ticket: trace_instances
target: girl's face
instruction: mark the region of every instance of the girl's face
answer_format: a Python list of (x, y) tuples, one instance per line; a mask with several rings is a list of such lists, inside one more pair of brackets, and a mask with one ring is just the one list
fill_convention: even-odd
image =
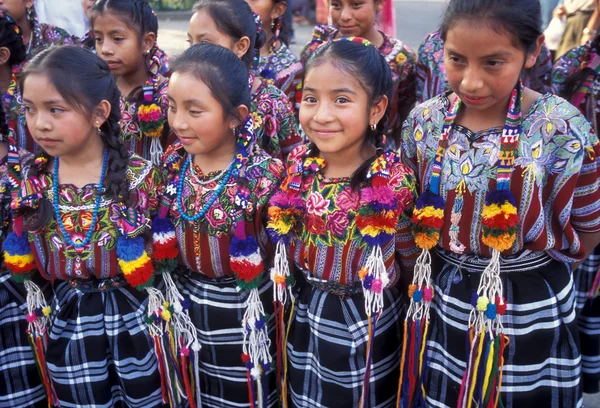
[(235, 143), (234, 128), (238, 126), (236, 122), (228, 119), (221, 105), (213, 96), (211, 91), (205, 83), (195, 78), (192, 74), (174, 72), (170, 79), (167, 96), (169, 101), (168, 121), (171, 128), (175, 133), (188, 153), (194, 155), (220, 154), (218, 152), (229, 152)]
[(373, 28), (376, 22), (377, 14), (381, 12), (383, 7), (383, 0), (331, 0), (329, 8), (330, 14), (332, 20), (333, 26), (337, 28), (342, 36), (347, 37), (354, 36), (365, 37), (368, 32)]
[(188, 42), (192, 45), (198, 44), (204, 42), (210, 43), (221, 46), (230, 50), (236, 54), (240, 59), (247, 53), (250, 42), (246, 36), (237, 41), (226, 34), (219, 31), (215, 22), (207, 11), (202, 9), (194, 13), (190, 21), (188, 32)]
[(54, 157), (61, 156), (66, 156), (86, 150), (86, 146), (98, 136), (95, 125), (95, 119), (88, 117), (68, 103), (64, 99), (45, 74), (32, 74), (24, 80), (23, 103), (26, 113), (27, 126), (35, 142), (39, 145), (50, 155)]
[(274, 0), (246, 0), (246, 1), (254, 12), (259, 15), (262, 21), (263, 31), (266, 32), (270, 32), (272, 22), (283, 15), (287, 8), (287, 2), (283, 1), (277, 2)]
[(544, 37), (538, 39), (537, 50), (529, 54), (515, 43), (514, 38), (507, 32), (497, 32), (486, 24), (479, 24), (468, 21), (459, 21), (452, 26), (447, 33), (444, 50), (444, 59), (447, 78), (452, 89), (462, 100), (466, 108), (493, 114), (506, 111), (511, 93), (519, 78), (523, 68), (530, 68), (534, 66)]
[(82, 6), (84, 10), (86, 16), (89, 21), (91, 18), (93, 7), (95, 0), (82, 0)]
[(19, 21), (25, 17), (27, 9), (33, 7), (34, 3), (34, 0), (0, 0), (0, 8), (14, 19), (17, 21)]
[(379, 103), (370, 106), (367, 93), (357, 80), (327, 61), (309, 70), (305, 77), (303, 93), (299, 116), (300, 123), (311, 141), (316, 144), (321, 153), (335, 154), (344, 152), (363, 145), (366, 133), (368, 127), (379, 122), (385, 112), (387, 105), (387, 98), (383, 98)]
[(154, 43), (155, 38), (153, 33), (148, 33), (141, 39), (137, 30), (127, 25), (122, 19), (117, 17), (114, 13), (108, 12), (104, 12), (95, 16), (92, 29), (96, 45), (96, 52), (101, 58), (107, 62), (112, 73), (116, 77), (126, 76), (134, 73), (141, 69), (145, 69), (145, 59), (144, 54), (150, 51)]

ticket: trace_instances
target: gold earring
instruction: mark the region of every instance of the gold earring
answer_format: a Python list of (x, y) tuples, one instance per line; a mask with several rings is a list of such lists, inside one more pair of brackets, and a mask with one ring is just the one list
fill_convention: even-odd
[(376, 131), (377, 125), (376, 123), (375, 123), (371, 125), (371, 129), (374, 131)]
[(97, 129), (97, 133), (99, 134), (103, 133), (102, 132), (100, 128), (100, 125), (98, 121), (96, 121), (95, 124)]

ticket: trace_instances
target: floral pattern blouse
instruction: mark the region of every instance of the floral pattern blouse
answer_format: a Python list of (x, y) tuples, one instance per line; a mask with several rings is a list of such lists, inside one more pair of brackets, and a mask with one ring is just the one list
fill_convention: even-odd
[[(250, 110), (254, 124), (254, 131), (256, 135), (259, 146), (267, 153), (276, 158), (283, 160), (291, 150), (297, 146), (302, 144), (304, 141), (298, 130), (298, 126), (293, 109), (288, 99), (281, 90), (265, 81), (261, 81), (261, 83), (251, 96), (252, 98)], [(250, 82), (254, 83), (255, 78), (252, 74)]]
[[(597, 159), (600, 149), (598, 139), (583, 116), (570, 104), (561, 98), (547, 94), (538, 98), (523, 116), (522, 127), (510, 188), (516, 199), (520, 221), (515, 244), (504, 254), (517, 254), (524, 250), (546, 251), (555, 259), (566, 262), (574, 262), (583, 259), (584, 251), (578, 238), (578, 233), (600, 232), (600, 171)], [(461, 219), (459, 223), (458, 241), (466, 248), (464, 252), (490, 258), (491, 250), (481, 242), (482, 230), (481, 216), (487, 191), (495, 185), (502, 127), (476, 132), (455, 124), (449, 137), (440, 182), (440, 193), (446, 204), (443, 229), (439, 246), (448, 251), (452, 250), (449, 231), (453, 221), (450, 216), (455, 202), (462, 202)], [(432, 172), (432, 167), (445, 117), (448, 112), (450, 101), (446, 95), (440, 95), (418, 106), (413, 110), (403, 129), (402, 159), (416, 174), (421, 192), (428, 188)]]
[[(8, 156), (5, 156), (0, 159), (0, 243), (3, 242), (11, 223), (11, 212), (10, 205), (12, 197), (10, 189), (7, 162)], [(23, 163), (32, 159), (33, 155), (25, 150), (19, 148), (19, 162)]]
[[(170, 204), (169, 213), (175, 224), (178, 242), (183, 264), (194, 273), (200, 273), (210, 278), (228, 277), (234, 275), (229, 265), (229, 248), (234, 220), (234, 200), (237, 189), (237, 181), (231, 176), (226, 182), (226, 186), (208, 210), (205, 216), (194, 222), (188, 222), (180, 216), (181, 207), (191, 217), (205, 208), (227, 171), (220, 171), (203, 174), (200, 168), (192, 163), (186, 174), (180, 203), (176, 197)], [(271, 157), (261, 149), (255, 146), (249, 157), (247, 165), (247, 178), (249, 182), (250, 197), (245, 216), (245, 225), (246, 233), (255, 237), (261, 249), (263, 260), (269, 259), (272, 251), (265, 229), (266, 204), (282, 179), (283, 167), (280, 161)], [(165, 153), (164, 162), (178, 163), (178, 173), (165, 175), (178, 181), (181, 176), (180, 170), (188, 156), (181, 144), (178, 140)]]
[[(116, 226), (120, 216), (119, 204), (108, 195), (104, 195), (101, 200), (96, 227), (89, 244), (81, 248), (74, 248), (66, 242), (54, 216), (42, 230), (29, 232), (30, 243), (37, 267), (43, 277), (48, 280), (99, 279), (112, 278), (120, 274), (116, 250), (116, 242), (119, 234)], [(68, 184), (60, 184), (59, 189), (59, 205), (62, 222), (71, 239), (76, 242), (84, 239), (92, 222), (98, 186), (94, 183), (81, 188)], [(134, 208), (150, 221), (158, 206), (157, 192), (163, 189), (162, 179), (151, 163), (131, 154), (127, 171), (130, 192)], [(45, 199), (53, 202), (53, 176), (47, 171), (43, 171), (38, 179)], [(151, 255), (151, 243), (147, 242), (147, 249)], [(29, 167), (23, 170), (27, 177)]]
[[(360, 204), (360, 189), (351, 189), (351, 178), (328, 178), (317, 172), (304, 177), (300, 191), (300, 196), (304, 201), (305, 211), (291, 242), (291, 252), (297, 267), (313, 278), (338, 284), (352, 286), (361, 281), (357, 273), (364, 266), (371, 251), (360, 235), (355, 220)], [(410, 219), (416, 191), (415, 179), (412, 170), (398, 161), (391, 166), (389, 181), (399, 202), (405, 206), (405, 212), (397, 223), (395, 237), (382, 245), (383, 258), (390, 278), (390, 285), (394, 285), (399, 277), (401, 265), (410, 271), (417, 253), (410, 227)], [(288, 158), (288, 169), (310, 156), (308, 146), (301, 146), (293, 151)]]
[[(415, 101), (415, 74), (416, 56), (413, 50), (412, 50), (400, 40), (393, 38), (381, 32), (384, 38), (384, 42), (379, 49), (389, 66), (391, 70), (394, 87), (393, 98), (390, 105), (391, 111), (389, 126), (391, 130), (400, 129), (404, 120), (414, 105)], [(315, 27), (311, 41), (306, 45), (301, 55), (301, 61), (305, 64), (321, 44), (331, 41), (336, 38), (338, 34), (338, 30), (334, 27), (321, 25)]]
[(278, 49), (273, 53), (265, 57), (260, 57), (256, 70), (256, 72), (263, 80), (270, 81), (285, 94), (297, 113), (299, 109), (299, 102), (296, 98), (296, 91), (301, 84), (303, 73), (303, 66), (292, 52), (287, 45), (281, 43)]
[[(444, 64), (444, 43), (438, 30), (427, 35), (420, 47), (418, 51), (418, 58), (416, 68), (416, 98), (418, 103), (420, 103), (442, 94), (451, 90), (447, 82)], [(543, 93), (551, 92), (552, 55), (544, 44), (534, 67), (523, 74), (522, 78), (524, 86), (528, 87), (538, 92)]]

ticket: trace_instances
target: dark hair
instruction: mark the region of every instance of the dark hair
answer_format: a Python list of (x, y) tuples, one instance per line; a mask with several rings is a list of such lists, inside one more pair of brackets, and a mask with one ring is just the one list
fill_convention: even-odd
[(238, 119), (241, 123), (245, 118), (239, 118), (237, 107), (243, 105), (250, 107), (251, 99), (250, 90), (248, 84), (248, 71), (240, 59), (231, 51), (223, 47), (208, 43), (194, 45), (185, 50), (183, 54), (176, 59), (172, 66), (172, 73), (189, 74), (201, 81), (210, 89), (212, 95), (219, 103), (228, 117)]
[[(384, 96), (388, 98), (388, 105), (384, 115), (373, 131), (369, 126), (366, 131), (365, 143), (372, 143), (380, 154), (384, 147), (384, 137), (390, 115), (393, 90), (393, 83), (391, 71), (388, 64), (377, 48), (371, 45), (366, 46), (357, 42), (344, 39), (327, 43), (320, 47), (308, 61), (305, 68), (303, 83), (311, 70), (325, 63), (330, 63), (341, 71), (354, 78), (360, 84), (367, 94), (369, 106), (379, 103)], [(365, 178), (370, 165), (375, 158), (372, 158), (356, 170), (351, 179), (352, 188), (358, 188)], [(318, 154), (318, 147), (311, 142), (311, 154)]]
[[(101, 128), (101, 138), (109, 154), (106, 178), (108, 192), (115, 199), (130, 207), (129, 187), (126, 174), (129, 161), (129, 152), (120, 137), (120, 92), (107, 64), (93, 52), (83, 48), (74, 46), (63, 46), (48, 48), (32, 59), (23, 72), (19, 80), (21, 89), (25, 92), (26, 79), (32, 75), (43, 75), (47, 78), (69, 105), (86, 115), (91, 115), (96, 107), (101, 101), (106, 100), (111, 103), (111, 110), (108, 118)], [(34, 230), (41, 229), (52, 215), (49, 201), (43, 200), (36, 218), (29, 226)], [(34, 177), (43, 169), (32, 163), (30, 172)], [(41, 150), (37, 156), (49, 157)]]
[(483, 22), (496, 31), (509, 33), (528, 54), (535, 50), (539, 36), (542, 35), (541, 26), (541, 8), (539, 0), (451, 0), (446, 9), (440, 29), (442, 39), (446, 42), (446, 36), (453, 24), (460, 20), (467, 20), (471, 22)]
[[(288, 26), (287, 21), (285, 17), (285, 14), (278, 18), (280, 26), (280, 30), (279, 39), (281, 41), (287, 46), (289, 46), (289, 43), (291, 27)], [(290, 0), (271, 0), (276, 4), (286, 2), (289, 8), (289, 6)], [(286, 14), (288, 12), (287, 8), (286, 10)]]
[(5, 47), (9, 49), (10, 53), (10, 57), (7, 63), (12, 67), (21, 64), (26, 58), (26, 48), (24, 44), (20, 29), (13, 18), (7, 15), (0, 14), (0, 47)]
[(264, 33), (259, 34), (253, 11), (245, 0), (200, 0), (193, 5), (193, 12), (205, 10), (213, 20), (219, 31), (237, 41), (244, 37), (248, 37), (250, 41), (250, 46), (247, 52), (242, 59), (248, 69), (255, 67), (255, 56), (258, 56), (260, 48), (264, 45)]
[(98, 0), (94, 5), (91, 20), (92, 27), (97, 14), (101, 14), (105, 12), (113, 12), (119, 18), (136, 29), (141, 36), (149, 32), (158, 35), (158, 21), (155, 12), (146, 0)]

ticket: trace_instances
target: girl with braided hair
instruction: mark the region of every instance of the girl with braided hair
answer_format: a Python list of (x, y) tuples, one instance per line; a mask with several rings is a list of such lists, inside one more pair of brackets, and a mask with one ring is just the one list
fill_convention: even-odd
[(252, 116), (258, 145), (272, 156), (281, 159), (285, 158), (293, 148), (303, 143), (303, 137), (299, 134), (297, 123), (291, 103), (282, 91), (253, 73), (256, 66), (256, 59), (264, 41), (260, 19), (244, 0), (199, 0), (194, 6), (188, 30), (188, 43), (195, 44), (202, 42), (209, 42), (228, 48), (237, 55), (244, 63), (249, 72), (248, 82), (251, 89), (251, 103), (249, 107)]
[[(22, 164), (22, 177), (12, 201), (13, 229), (4, 242), (4, 262), (14, 279), (25, 286), (28, 329), (49, 404), (68, 406), (154, 407), (162, 404), (158, 365), (146, 321), (146, 301), (158, 303), (160, 297), (152, 287), (153, 277), (149, 237), (150, 218), (159, 203), (155, 192), (161, 188), (161, 178), (150, 162), (128, 152), (120, 139), (119, 91), (106, 63), (90, 51), (79, 47), (65, 46), (45, 50), (29, 63), (20, 80), (28, 126), (34, 139), (42, 149), (35, 157)], [(37, 276), (52, 283), (52, 298), (46, 298), (34, 281)]]
[[(275, 407), (278, 402), (273, 359), (275, 342), (273, 338), (271, 284), (264, 271), (271, 252), (264, 226), (267, 200), (280, 181), (283, 169), (281, 162), (265, 153), (255, 142), (253, 118), (249, 113), (250, 91), (247, 84), (248, 72), (237, 56), (223, 47), (205, 43), (191, 46), (175, 61), (168, 93), (169, 105), (169, 122), (178, 139), (167, 151), (163, 160), (169, 179), (162, 203), (161, 214), (168, 213), (173, 220), (182, 263), (174, 274), (176, 283), (169, 285), (166, 275), (167, 293), (180, 292), (191, 305), (189, 315), (198, 332), (201, 348), (198, 352), (183, 350), (199, 357), (197, 391), (191, 393), (196, 404), (205, 407)], [(171, 304), (178, 302), (168, 298)]]
[[(275, 284), (276, 320), (282, 401), (285, 406), (304, 407), (341, 406), (346, 407), (389, 406), (395, 402), (400, 363), (403, 298), (397, 284), (402, 274), (410, 274), (416, 250), (410, 231), (410, 215), (415, 195), (415, 181), (412, 171), (402, 164), (395, 153), (385, 148), (385, 133), (392, 95), (392, 77), (387, 63), (375, 46), (365, 39), (350, 37), (330, 42), (317, 50), (306, 66), (299, 120), (312, 143), (294, 150), (288, 157), (285, 176), (281, 189), (269, 202), (267, 229), (277, 246), (271, 277)], [(289, 271), (294, 269), (298, 270), (296, 287), (292, 290), (293, 278)], [(285, 306), (291, 306), (289, 319), (285, 317)], [(293, 268), (288, 263), (288, 252), (293, 260)]]
[(169, 136), (166, 93), (168, 82), (165, 77), (169, 70), (167, 55), (157, 46), (158, 21), (155, 12), (145, 0), (99, 0), (94, 4), (91, 20), (91, 30), (95, 39), (97, 54), (107, 62), (115, 78), (122, 95), (121, 103), (122, 123), (122, 139), (130, 151), (158, 165)]
[[(21, 33), (26, 49), (26, 59), (29, 60), (40, 51), (52, 45), (71, 45), (79, 43), (79, 39), (71, 35), (63, 29), (49, 24), (40, 23), (34, 7), (34, 0), (5, 0), (0, 6), (2, 10), (16, 21), (22, 32)], [(23, 69), (21, 63), (20, 69)]]
[(296, 101), (296, 90), (300, 85), (303, 73), (303, 66), (289, 48), (289, 33), (290, 27), (286, 26), (284, 17), (289, 3), (285, 0), (246, 0), (254, 12), (259, 15), (262, 22), (262, 30), (265, 34), (265, 41), (260, 50), (256, 73), (264, 80), (272, 83), (279, 89), (284, 92), (296, 110), (300, 101)]

